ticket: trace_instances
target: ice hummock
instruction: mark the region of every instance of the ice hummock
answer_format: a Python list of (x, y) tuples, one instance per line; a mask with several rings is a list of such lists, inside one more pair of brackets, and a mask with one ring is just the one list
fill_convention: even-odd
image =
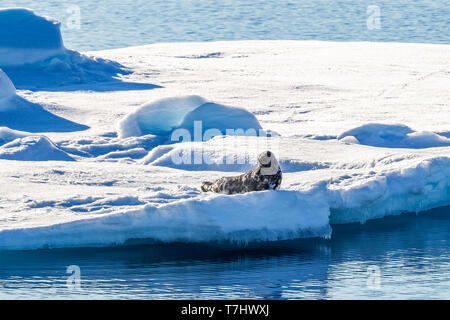
[(184, 97), (176, 97), (166, 98), (144, 104), (124, 117), (118, 124), (118, 133), (120, 137), (125, 138), (135, 136), (140, 136), (148, 134), (167, 135), (182, 122), (183, 119), (186, 114), (206, 102), (206, 100), (199, 96), (186, 96)]
[(4, 71), (0, 69), (0, 127), (6, 127), (17, 130), (32, 132), (67, 132), (74, 131), (85, 130), (89, 127), (71, 121), (58, 116), (46, 110), (39, 104), (31, 102), (17, 95), (14, 85)]
[(417, 132), (404, 125), (381, 124), (375, 123), (370, 123), (347, 131), (339, 135), (337, 138), (344, 142), (356, 143), (378, 147), (401, 148), (426, 148), (450, 146), (450, 138), (445, 137), (433, 132), (425, 131)]
[(0, 108), (1, 106), (1, 101), (4, 99), (10, 98), (16, 95), (16, 90), (13, 84), (9, 78), (6, 74), (1, 68), (0, 70)]
[(0, 146), (1, 146), (10, 142), (14, 140), (26, 137), (28, 134), (28, 133), (10, 129), (11, 128), (4, 127), (0, 127)]
[(190, 134), (192, 141), (195, 135), (194, 128), (196, 121), (199, 126), (200, 137), (196, 141), (202, 141), (204, 133), (211, 129), (218, 134), (224, 135), (233, 130), (235, 134), (239, 128), (244, 135), (249, 129), (257, 136), (262, 128), (255, 116), (243, 108), (226, 106), (210, 102), (199, 96), (182, 96), (161, 99), (147, 103), (141, 106), (135, 111), (129, 114), (123, 119), (119, 123), (118, 131), (119, 137), (125, 138), (133, 136), (140, 136), (150, 134), (168, 137), (175, 129), (186, 129)]
[(60, 29), (60, 22), (48, 17), (39, 16), (29, 9), (23, 8), (0, 9), (0, 67), (7, 72), (17, 88), (22, 89), (42, 89), (55, 90), (61, 86), (76, 85), (87, 83), (110, 81), (117, 82), (116, 76), (129, 74), (130, 70), (116, 62), (87, 56), (66, 48), (64, 44)]
[(47, 137), (40, 135), (35, 135), (25, 132), (21, 132), (4, 127), (0, 127), (0, 159), (24, 161), (74, 161), (74, 159), (65, 152), (60, 149)]
[(33, 11), (25, 8), (10, 8), (8, 9), (0, 9), (0, 66), (5, 67), (19, 66), (27, 64), (32, 64), (43, 61), (53, 56), (62, 55), (66, 54), (66, 49), (64, 45), (60, 30), (60, 23), (53, 19), (36, 15)]
[(58, 148), (55, 144), (46, 137), (42, 136), (28, 136), (23, 138), (20, 138), (4, 145), (0, 146), (0, 159), (23, 161), (74, 161), (74, 159), (66, 153)]

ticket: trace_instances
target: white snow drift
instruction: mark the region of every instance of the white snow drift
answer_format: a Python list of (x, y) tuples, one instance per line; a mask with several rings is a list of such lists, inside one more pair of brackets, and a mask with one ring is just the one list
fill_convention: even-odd
[[(418, 212), (427, 210), (437, 206), (444, 206), (450, 203), (450, 148), (434, 148), (405, 150), (398, 148), (373, 148), (369, 146), (340, 143), (334, 140), (320, 142), (299, 140), (291, 137), (276, 137), (262, 140), (258, 137), (219, 137), (206, 142), (194, 144), (184, 143), (156, 147), (141, 162), (145, 164), (192, 171), (204, 171), (242, 172), (256, 166), (256, 157), (262, 150), (271, 149), (268, 145), (278, 146), (277, 154), (281, 154), (279, 161), (284, 174), (282, 187), (299, 191), (310, 190), (326, 200), (331, 212), (331, 223), (363, 222), (367, 220), (405, 212)], [(195, 162), (195, 156), (199, 157), (201, 161)], [(180, 164), (173, 160), (180, 159)]]
[(0, 9), (0, 66), (5, 67), (18, 66), (40, 62), (52, 57), (66, 54), (66, 50), (64, 46), (60, 31), (60, 23), (50, 18), (35, 15), (33, 11), (23, 8), (13, 8), (9, 9)]
[(2, 126), (24, 131), (35, 132), (48, 132), (52, 131), (59, 132), (66, 132), (84, 130), (89, 128), (85, 126), (60, 117), (49, 112), (40, 105), (29, 101), (17, 95), (13, 84), (4, 71), (0, 69), (0, 127)]
[(371, 123), (342, 133), (338, 138), (339, 139), (344, 142), (357, 143), (378, 147), (401, 148), (425, 148), (450, 146), (450, 139), (433, 132), (416, 132), (404, 125), (392, 125)]
[(66, 153), (58, 148), (54, 143), (44, 136), (36, 135), (31, 135), (24, 132), (15, 131), (8, 128), (0, 127), (0, 159), (27, 161), (49, 161), (53, 160), (58, 161), (74, 161), (74, 159)]
[(0, 109), (2, 106), (2, 100), (15, 96), (16, 92), (16, 90), (13, 84), (9, 78), (1, 68), (0, 70)]
[(6, 127), (0, 127), (0, 146), (10, 142), (16, 139), (18, 139), (26, 137), (28, 134), (25, 132), (16, 131)]

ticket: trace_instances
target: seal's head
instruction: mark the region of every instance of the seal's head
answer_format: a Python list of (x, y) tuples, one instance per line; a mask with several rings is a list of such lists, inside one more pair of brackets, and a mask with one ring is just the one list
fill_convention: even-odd
[(260, 168), (261, 166), (261, 174), (264, 175), (276, 175), (279, 169), (279, 165), (277, 160), (274, 154), (270, 151), (266, 151), (261, 153), (258, 157), (258, 164)]

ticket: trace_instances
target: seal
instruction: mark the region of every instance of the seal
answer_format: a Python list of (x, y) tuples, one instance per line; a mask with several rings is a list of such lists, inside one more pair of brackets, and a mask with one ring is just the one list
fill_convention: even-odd
[(225, 194), (229, 195), (234, 194), (238, 194), (256, 191), (273, 190), (279, 189), (282, 181), (282, 171), (274, 154), (270, 151), (264, 151), (258, 157), (258, 166), (252, 170), (241, 175), (232, 177), (223, 177), (213, 182), (203, 182), (201, 188), (203, 192), (212, 192)]

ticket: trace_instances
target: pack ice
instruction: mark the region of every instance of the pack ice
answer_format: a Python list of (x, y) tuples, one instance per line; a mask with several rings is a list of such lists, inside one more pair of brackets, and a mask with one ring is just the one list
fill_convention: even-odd
[[(139, 242), (187, 242), (242, 243), (332, 236), (333, 224), (359, 222), (409, 212), (418, 212), (450, 204), (450, 92), (449, 45), (389, 43), (339, 43), (308, 41), (248, 41), (157, 44), (81, 54), (65, 48), (56, 22), (25, 9), (0, 10), (0, 65), (5, 71), (0, 73), (0, 249), (5, 250), (114, 245)], [(201, 193), (199, 187), (202, 181), (240, 173), (255, 166), (257, 154), (267, 148), (276, 153), (284, 174), (281, 190), (230, 196)], [(193, 141), (172, 138), (179, 128), (194, 135), (196, 121), (201, 121), (202, 139)], [(262, 130), (262, 135), (226, 134), (225, 129)], [(205, 138), (203, 131), (214, 128), (222, 132)], [(117, 73), (124, 68), (129, 71), (121, 77), (111, 76), (111, 70)]]

